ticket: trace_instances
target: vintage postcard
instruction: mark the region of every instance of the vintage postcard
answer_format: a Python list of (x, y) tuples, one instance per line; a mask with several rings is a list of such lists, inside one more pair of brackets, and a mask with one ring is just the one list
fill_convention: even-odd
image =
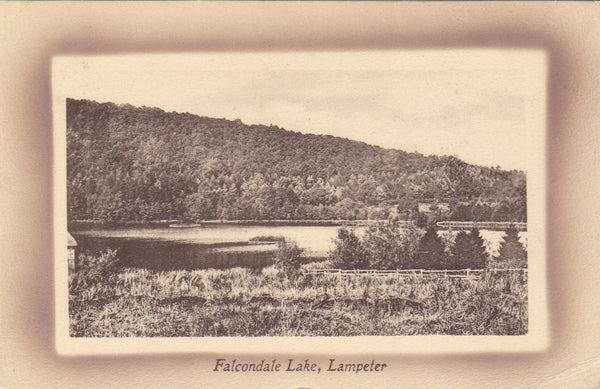
[[(543, 50), (454, 49), (450, 50), (407, 50), (136, 54), (55, 57), (52, 62), (54, 154), (56, 342), (59, 353), (66, 355), (179, 352), (355, 354), (396, 353), (528, 352), (547, 348), (545, 179), (547, 56)], [(322, 368), (386, 369), (374, 360), (372, 364), (350, 367), (334, 364)], [(236, 361), (225, 359), (216, 361), (215, 369), (236, 370)], [(246, 369), (276, 370), (275, 361), (246, 365)]]

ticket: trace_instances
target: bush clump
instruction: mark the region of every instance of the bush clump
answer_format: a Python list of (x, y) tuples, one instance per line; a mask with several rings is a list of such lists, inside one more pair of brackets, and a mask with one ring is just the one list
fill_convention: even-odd
[(361, 241), (352, 230), (345, 228), (339, 228), (335, 248), (329, 254), (329, 258), (334, 267), (342, 269), (366, 269), (370, 266), (368, 254)]
[(408, 269), (413, 267), (413, 261), (418, 248), (418, 244), (422, 233), (416, 226), (403, 227), (399, 224), (394, 222), (384, 222), (368, 228), (364, 237), (363, 243), (367, 253), (370, 268), (379, 269)]
[(278, 243), (278, 247), (273, 256), (273, 260), (275, 267), (282, 271), (287, 277), (291, 278), (296, 276), (302, 264), (301, 255), (304, 251), (293, 241), (287, 241), (285, 240)]
[(330, 252), (329, 257), (333, 265), (342, 269), (406, 269), (412, 267), (415, 254), (417, 250), (421, 233), (415, 226), (401, 227), (399, 223), (388, 221), (369, 227), (363, 236), (359, 238), (353, 231), (343, 228), (338, 231), (338, 237), (335, 243), (335, 248)]

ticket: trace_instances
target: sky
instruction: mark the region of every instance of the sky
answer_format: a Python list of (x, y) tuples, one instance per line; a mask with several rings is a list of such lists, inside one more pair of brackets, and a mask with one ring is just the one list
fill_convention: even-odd
[(202, 53), (56, 57), (53, 62), (53, 90), (55, 101), (67, 97), (161, 108), (167, 111), (187, 112), (204, 116), (241, 120), (247, 124), (272, 124), (292, 131), (339, 136), (384, 147), (425, 154), (452, 155), (474, 164), (527, 171), (530, 167), (529, 150), (541, 146), (545, 129), (546, 75), (546, 58), (543, 52), (534, 50), (440, 50), (325, 52)]

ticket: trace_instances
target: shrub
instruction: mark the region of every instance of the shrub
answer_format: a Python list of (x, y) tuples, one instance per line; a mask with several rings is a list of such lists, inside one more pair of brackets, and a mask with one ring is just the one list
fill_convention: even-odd
[(302, 264), (300, 256), (303, 251), (294, 241), (284, 241), (278, 242), (278, 246), (273, 258), (274, 265), (281, 270), (289, 277), (294, 277)]
[(366, 233), (364, 239), (364, 245), (369, 261), (369, 267), (376, 269), (404, 269), (411, 268), (416, 254), (421, 233), (415, 226), (403, 227), (397, 223), (391, 222), (385, 222), (369, 228)]
[(330, 252), (329, 257), (334, 267), (342, 269), (365, 269), (369, 267), (369, 259), (361, 241), (359, 239), (354, 232), (345, 228), (339, 228), (335, 248)]
[(415, 226), (404, 227), (394, 221), (387, 221), (368, 228), (361, 240), (353, 232), (343, 228), (339, 230), (335, 248), (330, 254), (330, 259), (334, 266), (344, 269), (406, 269), (412, 266), (421, 233)]

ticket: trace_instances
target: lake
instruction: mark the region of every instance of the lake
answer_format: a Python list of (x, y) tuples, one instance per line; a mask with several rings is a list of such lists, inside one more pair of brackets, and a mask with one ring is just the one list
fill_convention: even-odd
[[(281, 236), (294, 241), (305, 250), (303, 255), (307, 261), (322, 260), (333, 247), (339, 226), (319, 226), (277, 225), (269, 226), (236, 224), (232, 225), (216, 223), (190, 227), (120, 227), (78, 226), (70, 231), (77, 241), (79, 250), (86, 253), (97, 254), (109, 248), (117, 250), (123, 266), (161, 270), (170, 270), (212, 268), (224, 269), (238, 266), (245, 267), (260, 268), (270, 264), (273, 252), (277, 248), (277, 244), (250, 244), (249, 239), (260, 236)], [(481, 230), (489, 254), (496, 255), (503, 232)], [(520, 237), (526, 248), (527, 241), (526, 232), (520, 232)], [(366, 227), (350, 227), (360, 235)], [(449, 232), (439, 231), (441, 236)]]
[[(284, 226), (230, 225), (208, 224), (194, 227), (121, 227), (115, 228), (92, 226), (74, 228), (70, 231), (77, 241), (79, 249), (85, 252), (96, 254), (109, 248), (118, 250), (118, 255), (122, 260), (124, 266), (145, 268), (159, 270), (196, 269), (200, 268), (261, 267), (271, 264), (272, 252), (277, 248), (277, 244), (248, 244), (251, 238), (262, 236), (281, 236), (293, 240), (305, 250), (304, 256), (307, 261), (322, 259), (333, 246), (334, 239), (337, 235), (338, 226)], [(365, 227), (351, 227), (359, 231)]]

